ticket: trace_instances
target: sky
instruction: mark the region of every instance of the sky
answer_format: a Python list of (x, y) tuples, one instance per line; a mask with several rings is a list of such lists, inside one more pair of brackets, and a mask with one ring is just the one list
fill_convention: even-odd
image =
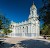
[[(7, 18), (12, 21), (17, 22), (17, 23), (20, 22), (27, 20), (28, 20), (29, 15), (30, 11), (30, 8), (34, 1), (35, 6), (36, 5), (38, 11), (39, 9), (42, 5), (42, 1), (40, 0), (0, 0), (0, 14), (2, 14)], [(39, 12), (38, 13), (39, 15)]]

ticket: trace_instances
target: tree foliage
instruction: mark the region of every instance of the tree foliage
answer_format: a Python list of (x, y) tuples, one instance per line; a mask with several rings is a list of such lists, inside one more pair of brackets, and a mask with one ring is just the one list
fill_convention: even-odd
[(10, 24), (10, 22), (5, 16), (1, 15), (0, 16), (0, 28), (4, 29), (2, 28), (8, 28)]
[(12, 31), (6, 28), (5, 27), (3, 32), (6, 36), (7, 35), (12, 32)]
[(10, 27), (9, 28), (10, 24), (10, 20), (8, 20), (5, 16), (1, 15), (0, 16), (0, 30), (4, 29), (2, 30), (4, 30), (3, 33), (7, 35), (7, 34), (13, 32), (9, 29)]
[(40, 8), (40, 19), (44, 22), (43, 27), (41, 31), (42, 33), (46, 35), (47, 34), (48, 35), (49, 34), (50, 36), (50, 0), (42, 0), (43, 4), (42, 8)]

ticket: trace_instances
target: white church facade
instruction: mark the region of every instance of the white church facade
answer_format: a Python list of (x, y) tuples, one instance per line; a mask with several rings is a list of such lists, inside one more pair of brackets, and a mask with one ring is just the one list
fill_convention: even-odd
[(35, 5), (33, 4), (30, 9), (30, 13), (27, 21), (22, 22), (20, 23), (16, 23), (12, 21), (10, 26), (12, 31), (13, 32), (8, 35), (11, 37), (36, 37), (40, 36), (40, 23), (38, 19), (39, 19), (39, 17), (37, 13), (37, 9)]

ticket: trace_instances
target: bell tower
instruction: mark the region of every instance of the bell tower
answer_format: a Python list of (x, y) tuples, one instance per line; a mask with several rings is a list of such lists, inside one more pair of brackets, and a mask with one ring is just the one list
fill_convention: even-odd
[(30, 22), (31, 22), (38, 19), (37, 10), (36, 6), (34, 4), (34, 2), (30, 9), (29, 21)]
[(32, 31), (30, 31), (32, 34), (32, 36), (36, 36), (36, 37), (40, 35), (40, 23), (38, 19), (39, 19), (39, 17), (37, 13), (37, 9), (35, 5), (34, 6), (34, 2), (30, 9), (30, 14), (28, 20), (30, 24), (30, 30)]

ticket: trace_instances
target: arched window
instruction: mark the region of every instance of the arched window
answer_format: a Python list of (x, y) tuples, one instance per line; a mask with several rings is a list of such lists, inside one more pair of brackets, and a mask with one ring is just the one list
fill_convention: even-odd
[(14, 25), (9, 26), (12, 28), (14, 28)]
[(9, 27), (13, 28), (15, 26), (12, 25)]
[(23, 33), (24, 31), (24, 26), (23, 28)]
[(24, 27), (23, 28), (24, 30)]
[(32, 12), (32, 16), (34, 14), (33, 10)]
[(14, 24), (13, 27), (14, 29)]
[(12, 27), (12, 26), (13, 25), (9, 26)]

